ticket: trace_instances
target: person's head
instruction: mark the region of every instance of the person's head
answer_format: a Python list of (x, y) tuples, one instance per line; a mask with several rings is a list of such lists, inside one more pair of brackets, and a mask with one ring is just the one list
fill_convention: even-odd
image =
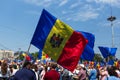
[(57, 64), (55, 63), (51, 63), (51, 69), (55, 69), (57, 66)]
[(13, 66), (14, 69), (17, 69), (17, 65), (15, 63)]
[(13, 65), (9, 65), (9, 69), (12, 69), (13, 67)]
[(91, 69), (94, 69), (94, 65), (92, 63), (90, 66)]
[(1, 71), (4, 76), (7, 72), (8, 64), (5, 62), (4, 61), (1, 65)]
[(36, 72), (38, 71), (38, 66), (35, 64), (33, 65)]
[(84, 64), (80, 64), (79, 67), (79, 69), (84, 69), (85, 68)]
[(116, 68), (113, 66), (109, 67), (107, 69), (109, 75), (112, 76), (116, 76), (117, 77), (118, 76), (116, 72), (115, 73)]
[(30, 69), (32, 64), (30, 63), (32, 62), (26, 61), (25, 62), (23, 66), (23, 68), (25, 68)]

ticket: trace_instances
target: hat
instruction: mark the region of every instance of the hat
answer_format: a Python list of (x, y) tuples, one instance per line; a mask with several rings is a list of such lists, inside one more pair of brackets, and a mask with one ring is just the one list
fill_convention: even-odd
[(83, 69), (85, 67), (84, 64), (80, 64), (80, 65)]

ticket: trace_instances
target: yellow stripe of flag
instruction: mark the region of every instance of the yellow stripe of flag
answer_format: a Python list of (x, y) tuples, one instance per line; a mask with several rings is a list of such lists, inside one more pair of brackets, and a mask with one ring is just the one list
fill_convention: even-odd
[[(43, 49), (43, 51), (49, 55), (50, 57), (56, 61), (57, 61), (60, 55), (61, 54), (64, 47), (66, 43), (72, 34), (73, 33), (73, 29), (68, 25), (64, 23), (58, 19), (57, 19), (55, 23), (48, 36), (46, 40), (45, 45)], [(60, 39), (63, 38), (62, 43), (61, 41), (60, 47), (58, 44), (57, 46), (57, 42), (58, 40), (56, 39)], [(52, 42), (51, 39), (53, 35), (55, 35), (54, 39), (53, 40)]]

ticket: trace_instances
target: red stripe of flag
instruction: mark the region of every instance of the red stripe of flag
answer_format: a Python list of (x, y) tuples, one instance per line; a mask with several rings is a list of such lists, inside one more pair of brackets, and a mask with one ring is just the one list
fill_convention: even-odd
[(70, 38), (66, 44), (62, 52), (62, 53), (59, 58), (57, 62), (59, 62), (57, 63), (63, 66), (63, 67), (71, 71), (75, 71), (73, 70), (75, 69), (77, 65), (81, 55), (84, 49), (86, 44), (87, 44), (87, 40), (84, 38), (82, 34), (74, 31)]

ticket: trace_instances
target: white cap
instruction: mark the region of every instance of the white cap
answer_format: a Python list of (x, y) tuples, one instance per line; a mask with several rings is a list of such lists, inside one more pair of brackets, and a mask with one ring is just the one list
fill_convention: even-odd
[(83, 69), (85, 67), (84, 64), (80, 64), (80, 65)]

